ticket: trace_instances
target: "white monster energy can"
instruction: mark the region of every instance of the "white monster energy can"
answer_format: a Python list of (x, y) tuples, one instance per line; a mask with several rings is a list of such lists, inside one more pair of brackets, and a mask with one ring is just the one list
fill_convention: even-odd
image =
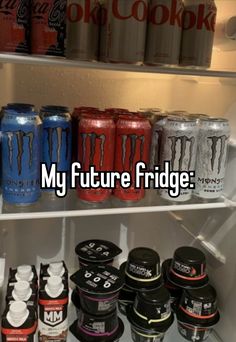
[[(179, 172), (184, 171), (186, 172), (195, 171), (196, 159), (198, 132), (199, 128), (196, 120), (187, 117), (176, 117), (172, 116), (167, 118), (166, 123), (163, 127), (162, 135), (161, 150), (161, 166), (163, 166), (165, 161), (169, 162), (170, 166), (170, 171), (177, 171)], [(192, 195), (192, 189), (180, 189), (180, 194), (177, 198), (172, 198), (169, 194), (168, 189), (164, 189), (160, 191), (161, 197), (167, 200), (178, 202), (182, 202), (190, 200)]]
[(196, 183), (194, 193), (194, 195), (203, 199), (216, 199), (221, 196), (224, 188), (224, 182), (226, 169), (228, 145), (230, 136), (230, 129), (228, 120), (219, 118), (208, 118), (206, 119), (201, 119), (199, 133), (199, 141), (196, 168), (196, 178), (195, 176)]

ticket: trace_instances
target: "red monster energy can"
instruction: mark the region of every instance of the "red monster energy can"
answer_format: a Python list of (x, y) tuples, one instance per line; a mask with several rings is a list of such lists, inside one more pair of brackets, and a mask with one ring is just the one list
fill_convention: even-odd
[[(115, 136), (115, 123), (111, 117), (97, 113), (92, 113), (91, 115), (87, 114), (80, 117), (79, 125), (78, 144), (78, 159), (81, 164), (83, 172), (88, 172), (91, 165), (95, 167), (96, 172), (109, 171), (113, 171), (114, 150)], [(98, 202), (102, 202), (108, 199), (111, 194), (111, 190), (99, 188), (97, 189), (83, 189), (79, 186), (78, 191), (78, 197), (83, 201), (96, 203)]]
[(115, 166), (115, 171), (120, 172), (129, 172), (132, 177), (132, 186), (128, 189), (124, 189), (118, 184), (113, 194), (118, 198), (123, 201), (129, 201), (134, 202), (141, 200), (145, 195), (145, 191), (143, 188), (137, 189), (135, 187), (135, 167), (136, 163), (141, 161), (146, 163), (147, 166), (149, 162), (149, 154), (151, 138), (151, 125), (148, 119), (143, 118), (135, 115), (132, 117), (129, 115), (120, 117), (117, 123), (116, 137)]

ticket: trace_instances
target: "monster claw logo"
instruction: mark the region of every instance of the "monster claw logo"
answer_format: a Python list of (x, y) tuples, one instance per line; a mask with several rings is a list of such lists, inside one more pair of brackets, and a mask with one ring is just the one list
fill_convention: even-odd
[(90, 145), (89, 164), (92, 165), (94, 164), (95, 157), (96, 151), (96, 145), (97, 139), (100, 143), (100, 155), (99, 164), (100, 168), (102, 168), (104, 164), (105, 152), (105, 148), (106, 136), (103, 134), (99, 135), (94, 132), (90, 133), (82, 133), (80, 134), (82, 138), (82, 165), (84, 166), (86, 159), (86, 150), (87, 152), (86, 145), (87, 137), (89, 137)]
[(194, 148), (196, 139), (193, 137), (190, 138), (186, 136), (182, 136), (178, 137), (174, 136), (169, 137), (169, 138), (171, 142), (171, 167), (173, 171), (177, 155), (177, 146), (179, 141), (180, 143), (180, 148), (179, 152), (180, 156), (178, 162), (178, 166), (179, 170), (182, 170), (184, 165), (184, 159), (186, 158), (187, 146), (188, 142), (190, 144), (189, 149), (189, 154), (188, 169), (190, 169), (192, 162)]
[[(51, 163), (52, 162), (60, 163), (61, 161), (62, 145), (63, 133), (67, 134), (66, 135), (66, 150), (65, 159), (67, 160), (69, 156), (69, 144), (70, 128), (66, 127), (68, 128), (57, 127), (55, 128), (51, 127), (48, 127), (43, 129), (47, 132), (48, 138), (48, 152)], [(56, 132), (57, 138), (57, 145), (56, 156), (56, 160), (54, 160), (54, 153), (53, 155), (54, 147), (54, 141), (53, 136), (54, 132)]]
[(29, 163), (29, 169), (33, 168), (32, 167), (33, 161), (33, 149), (34, 133), (32, 132), (16, 131), (12, 131), (14, 132), (6, 132), (7, 138), (7, 143), (9, 155), (9, 161), (10, 169), (13, 170), (13, 162), (14, 142), (14, 136), (16, 137), (17, 147), (17, 152), (18, 150), (17, 157), (17, 163), (18, 175), (20, 176), (22, 173), (22, 163), (24, 151), (24, 138), (28, 138), (28, 143)]
[(214, 171), (214, 167), (217, 155), (217, 147), (219, 141), (220, 143), (220, 148), (218, 161), (217, 170), (218, 174), (220, 174), (222, 166), (223, 159), (226, 153), (226, 149), (227, 145), (226, 143), (229, 138), (228, 136), (224, 135), (219, 137), (215, 136), (207, 138), (210, 140), (211, 140), (212, 144), (211, 149), (212, 153), (211, 162), (211, 167), (212, 171)]
[(140, 160), (144, 159), (143, 158), (144, 152), (145, 136), (141, 135), (142, 136), (139, 136), (135, 134), (131, 134), (129, 135), (122, 135), (122, 163), (123, 169), (125, 169), (125, 165), (127, 152), (127, 143), (130, 139), (130, 145), (129, 164), (129, 170), (131, 171), (133, 170), (136, 153), (137, 147), (137, 143), (138, 139), (141, 143), (140, 144)]

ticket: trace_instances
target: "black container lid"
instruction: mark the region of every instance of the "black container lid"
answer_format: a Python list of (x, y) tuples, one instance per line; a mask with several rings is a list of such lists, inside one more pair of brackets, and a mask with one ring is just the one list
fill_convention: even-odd
[(160, 258), (157, 252), (149, 248), (139, 247), (130, 251), (128, 258), (129, 262), (133, 262), (137, 264), (148, 266), (152, 266), (157, 264), (160, 263)]
[(119, 270), (111, 266), (105, 265), (107, 266), (98, 265), (96, 266), (90, 266), (81, 269), (71, 276), (70, 280), (71, 279), (81, 291), (94, 295), (98, 295), (111, 294), (119, 291), (123, 287), (124, 283), (124, 278), (121, 274)]
[(170, 295), (168, 291), (163, 286), (158, 289), (144, 293), (140, 292), (137, 295), (134, 305), (127, 308), (127, 316), (131, 324), (151, 332), (165, 332), (170, 326), (173, 322), (173, 313), (171, 312), (170, 299)]
[(185, 288), (199, 288), (204, 286), (209, 283), (209, 279), (206, 273), (206, 259), (204, 253), (200, 250), (193, 247), (185, 246), (177, 249), (174, 254), (169, 270), (167, 273), (167, 277), (169, 281), (178, 286)]
[(212, 302), (216, 301), (217, 295), (217, 293), (214, 287), (209, 284), (207, 286), (197, 289), (192, 289), (186, 290), (184, 291), (185, 295), (186, 297), (186, 295), (190, 298), (196, 300), (198, 300), (204, 303), (205, 302)]
[(122, 264), (120, 268), (121, 272), (125, 273), (126, 284), (128, 287), (136, 291), (146, 291), (158, 288), (162, 283), (162, 277), (160, 267), (160, 258), (157, 252), (149, 248), (140, 247), (134, 249), (130, 251), (127, 262)]
[(117, 246), (111, 242), (103, 240), (99, 240), (97, 239), (95, 240), (88, 240), (80, 243), (76, 246), (75, 251), (79, 258), (83, 260), (88, 262), (99, 263), (111, 261), (117, 256), (122, 253), (122, 250)]

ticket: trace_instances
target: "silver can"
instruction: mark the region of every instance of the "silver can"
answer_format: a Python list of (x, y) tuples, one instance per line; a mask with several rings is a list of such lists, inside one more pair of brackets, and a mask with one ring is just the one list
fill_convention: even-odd
[(230, 129), (228, 120), (219, 118), (209, 118), (200, 120), (199, 139), (196, 168), (195, 186), (194, 195), (203, 199), (216, 199), (221, 196), (224, 188), (224, 182), (226, 169), (228, 146), (230, 135)]
[(180, 58), (180, 64), (184, 66), (193, 66), (203, 68), (209, 68), (211, 64), (214, 37), (216, 20), (217, 10), (214, 0), (185, 0), (185, 8), (183, 18), (183, 30), (181, 51)]
[(182, 17), (184, 8), (182, 0), (151, 0), (150, 5), (148, 25), (147, 41), (145, 59), (145, 64), (158, 65), (179, 65), (179, 60), (181, 43), (182, 29)]
[[(169, 117), (167, 121), (163, 128), (163, 134), (161, 146), (161, 165), (164, 165), (165, 160), (170, 162), (170, 171), (185, 171), (189, 172), (191, 171), (195, 171), (196, 157), (197, 148), (198, 132), (198, 126), (196, 121), (188, 118)], [(169, 194), (168, 191), (163, 189), (160, 192), (161, 197), (167, 200), (178, 202), (182, 202), (190, 200), (192, 196), (192, 189), (181, 189), (179, 197), (173, 199)]]
[(152, 129), (152, 138), (150, 156), (150, 160), (149, 169), (153, 171), (155, 166), (160, 166), (160, 160), (161, 144), (163, 132), (163, 129), (165, 125), (167, 120), (168, 114), (164, 113), (160, 113), (156, 115), (155, 122)]
[(98, 0), (69, 0), (67, 10), (67, 50), (66, 54), (67, 58), (74, 59), (90, 61), (96, 61), (98, 58), (99, 38), (100, 20), (100, 6)]
[(100, 50), (100, 60), (106, 62), (140, 64), (143, 62), (144, 58), (146, 37), (146, 33), (148, 13), (148, 0), (104, 0), (102, 6), (102, 17), (107, 18), (103, 22), (101, 29)]

